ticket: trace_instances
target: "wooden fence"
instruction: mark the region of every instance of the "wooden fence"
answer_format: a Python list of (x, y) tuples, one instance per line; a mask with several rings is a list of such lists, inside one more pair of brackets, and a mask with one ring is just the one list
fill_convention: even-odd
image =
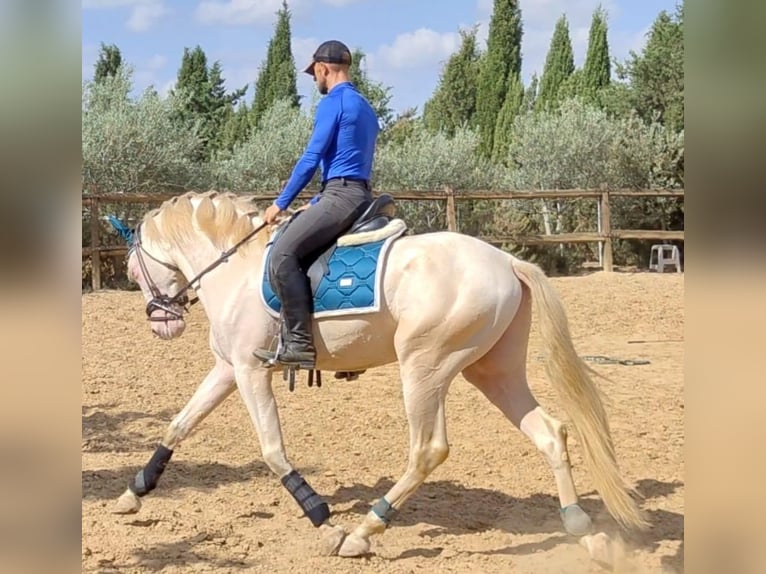
[[(508, 237), (480, 237), (492, 244), (511, 242), (520, 245), (562, 244), (573, 243), (600, 243), (603, 247), (602, 268), (608, 272), (613, 271), (613, 239), (655, 240), (660, 241), (684, 241), (684, 231), (611, 229), (610, 197), (684, 197), (684, 190), (649, 190), (618, 189), (604, 190), (590, 189), (514, 191), (483, 191), (457, 192), (448, 187), (443, 190), (428, 190), (420, 192), (391, 192), (396, 201), (412, 201), (433, 200), (446, 202), (446, 229), (458, 232), (456, 201), (492, 200), (588, 199), (598, 200), (598, 231), (541, 235), (531, 235)], [(92, 271), (91, 282), (93, 290), (101, 290), (101, 277), (100, 268), (102, 255), (111, 256), (127, 253), (127, 246), (102, 245), (100, 239), (100, 222), (103, 216), (100, 211), (101, 204), (158, 204), (179, 194), (100, 194), (82, 196), (83, 208), (88, 207), (90, 211), (90, 246), (82, 249), (82, 259), (90, 258)], [(257, 194), (258, 200), (274, 201), (276, 194)], [(301, 193), (296, 200), (309, 200), (314, 194)]]

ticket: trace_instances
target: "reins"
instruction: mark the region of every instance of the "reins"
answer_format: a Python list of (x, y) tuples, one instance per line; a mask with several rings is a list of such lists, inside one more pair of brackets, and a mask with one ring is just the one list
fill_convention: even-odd
[(266, 227), (267, 223), (263, 222), (230, 248), (222, 253), (219, 258), (214, 261), (191, 279), (172, 297), (161, 293), (149, 274), (142, 253), (169, 269), (173, 271), (180, 271), (176, 266), (156, 259), (142, 247), (140, 239), (140, 225), (136, 228), (134, 246), (140, 267), (153, 297), (146, 305), (146, 314), (150, 321), (167, 321), (168, 317), (156, 318), (151, 317), (152, 312), (159, 309), (164, 311), (176, 319), (181, 319), (184, 315), (174, 309), (172, 305), (180, 305), (185, 312), (200, 299), (196, 296), (190, 300), (187, 294), (188, 290), (200, 281), (202, 277), (229, 259), (237, 250), (259, 232)]

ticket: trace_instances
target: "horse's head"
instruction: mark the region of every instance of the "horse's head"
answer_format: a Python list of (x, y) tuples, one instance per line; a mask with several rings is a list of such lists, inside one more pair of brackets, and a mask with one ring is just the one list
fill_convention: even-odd
[[(185, 328), (184, 314), (197, 299), (189, 301), (188, 290), (194, 286), (199, 289), (200, 279), (228, 260), (266, 226), (253, 210), (253, 199), (214, 192), (202, 194), (190, 192), (166, 202), (158, 209), (146, 214), (141, 224), (135, 229), (129, 229), (115, 217), (109, 217), (112, 225), (130, 246), (128, 257), (128, 277), (140, 286), (146, 301), (146, 312), (154, 333), (162, 339), (170, 339), (180, 336)], [(264, 240), (251, 243), (263, 249), (266, 245)], [(220, 254), (216, 260), (215, 252)]]
[[(183, 317), (184, 309), (188, 302), (188, 297), (184, 288), (185, 280), (183, 274), (164, 250), (154, 243), (147, 245), (141, 236), (141, 228), (131, 229), (114, 216), (109, 216), (109, 222), (130, 247), (128, 255), (127, 268), (128, 278), (139, 285), (146, 302), (146, 313), (151, 325), (152, 332), (164, 340), (180, 336), (186, 327)], [(170, 292), (180, 296), (169, 296)]]
[(146, 300), (146, 313), (151, 325), (152, 333), (165, 340), (179, 337), (185, 329), (184, 312), (189, 300), (184, 288), (186, 281), (184, 275), (166, 253), (153, 244), (148, 246), (141, 242), (140, 227), (136, 232), (128, 259), (127, 269), (129, 279), (138, 284)]

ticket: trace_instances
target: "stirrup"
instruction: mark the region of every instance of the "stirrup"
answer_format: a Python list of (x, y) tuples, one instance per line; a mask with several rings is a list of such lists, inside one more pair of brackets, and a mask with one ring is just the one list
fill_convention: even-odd
[(258, 359), (262, 362), (262, 366), (269, 368), (273, 368), (279, 365), (276, 359), (277, 354), (276, 351), (267, 350), (267, 349), (260, 348), (255, 350), (252, 354)]
[(283, 367), (283, 380), (288, 381), (288, 387), (291, 392), (295, 389), (295, 374), (297, 370), (303, 369), (308, 371), (309, 378), (308, 385), (313, 386), (315, 372), (317, 386), (321, 387), (321, 372), (315, 368), (316, 359), (310, 362), (294, 362), (283, 363), (279, 357), (281, 353), (285, 348), (282, 337), (280, 336), (276, 338), (277, 346), (275, 350), (260, 348), (255, 350), (252, 354), (262, 362), (262, 366), (269, 369), (279, 367)]
[(253, 355), (261, 361), (265, 367), (271, 368), (279, 366), (286, 368), (299, 369), (310, 371), (316, 370), (315, 366), (316, 362), (315, 358), (309, 361), (302, 361), (298, 360), (294, 361), (285, 361), (280, 355), (279, 349), (276, 351), (268, 351), (264, 349), (258, 349), (253, 351)]

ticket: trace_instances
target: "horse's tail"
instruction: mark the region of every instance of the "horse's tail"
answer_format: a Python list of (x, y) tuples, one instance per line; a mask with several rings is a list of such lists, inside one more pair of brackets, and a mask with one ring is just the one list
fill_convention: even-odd
[(581, 442), (585, 461), (597, 489), (611, 515), (624, 527), (644, 529), (649, 526), (631, 495), (633, 490), (626, 487), (620, 475), (606, 414), (598, 388), (591, 377), (592, 371), (578, 356), (572, 341), (565, 311), (561, 300), (543, 271), (536, 265), (513, 258), (513, 266), (517, 275), (531, 290), (545, 352), (545, 365), (547, 374), (572, 422)]

